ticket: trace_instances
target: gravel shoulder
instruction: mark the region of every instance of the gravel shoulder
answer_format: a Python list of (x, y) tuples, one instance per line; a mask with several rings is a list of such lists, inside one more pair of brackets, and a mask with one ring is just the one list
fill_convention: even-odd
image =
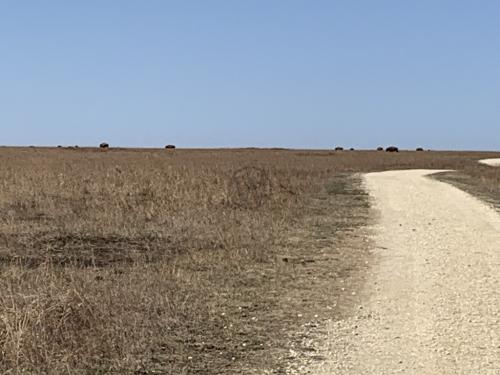
[(494, 210), (470, 195), (448, 184), (428, 178), (436, 170), (408, 170), (365, 174), (365, 182), (379, 216), (376, 224), (371, 228), (374, 245), (375, 263), (371, 270), (356, 315), (333, 323), (329, 328), (328, 361), (310, 371), (315, 374), (500, 374), (500, 215)]

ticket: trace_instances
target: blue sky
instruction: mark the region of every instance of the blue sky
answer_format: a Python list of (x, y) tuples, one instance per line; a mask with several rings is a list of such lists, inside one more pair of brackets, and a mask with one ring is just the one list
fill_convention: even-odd
[(386, 0), (301, 0), (178, 0), (85, 0), (3, 0), (0, 4), (0, 144), (21, 145), (48, 145), (65, 144), (94, 145), (102, 141), (124, 146), (162, 146), (170, 142), (182, 147), (276, 146), (304, 148), (327, 148), (338, 145), (368, 148), (390, 144), (406, 147), (420, 146), (441, 149), (500, 149), (500, 1), (420, 0), (416, 1)]

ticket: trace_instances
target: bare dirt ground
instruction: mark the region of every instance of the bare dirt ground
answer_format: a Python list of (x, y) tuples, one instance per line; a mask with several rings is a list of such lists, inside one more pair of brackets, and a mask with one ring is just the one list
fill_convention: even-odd
[(366, 174), (365, 182), (379, 216), (376, 225), (372, 228), (376, 260), (363, 293), (363, 301), (354, 317), (331, 323), (330, 332), (329, 362), (309, 371), (314, 374), (500, 374), (500, 217), (494, 209), (453, 186), (426, 177), (437, 171), (421, 170), (408, 170)]

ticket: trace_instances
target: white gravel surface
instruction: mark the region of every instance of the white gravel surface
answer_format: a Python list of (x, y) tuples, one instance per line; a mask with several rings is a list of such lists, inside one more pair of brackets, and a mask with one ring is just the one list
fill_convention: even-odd
[(312, 374), (443, 374), (500, 375), (500, 215), (487, 205), (455, 187), (426, 177), (437, 171), (419, 170), (367, 173), (365, 181), (378, 214), (377, 223), (372, 229), (377, 261), (363, 293), (365, 301), (352, 318), (331, 324), (327, 362), (306, 372)]
[(492, 166), (500, 166), (500, 159), (498, 158), (496, 159), (484, 159), (479, 161), (479, 163), (480, 163)]

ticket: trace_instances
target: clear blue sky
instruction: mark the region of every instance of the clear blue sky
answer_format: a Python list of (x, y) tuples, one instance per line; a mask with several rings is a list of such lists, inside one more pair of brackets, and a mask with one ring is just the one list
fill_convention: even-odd
[(123, 146), (162, 146), (170, 142), (185, 147), (278, 146), (308, 148), (325, 148), (340, 145), (364, 148), (392, 144), (408, 147), (420, 146), (444, 149), (500, 149), (500, 1), (496, 0), (391, 0), (224, 0), (84, 0), (2, 0), (0, 7), (0, 144), (35, 145), (75, 144), (92, 145), (104, 141)]

